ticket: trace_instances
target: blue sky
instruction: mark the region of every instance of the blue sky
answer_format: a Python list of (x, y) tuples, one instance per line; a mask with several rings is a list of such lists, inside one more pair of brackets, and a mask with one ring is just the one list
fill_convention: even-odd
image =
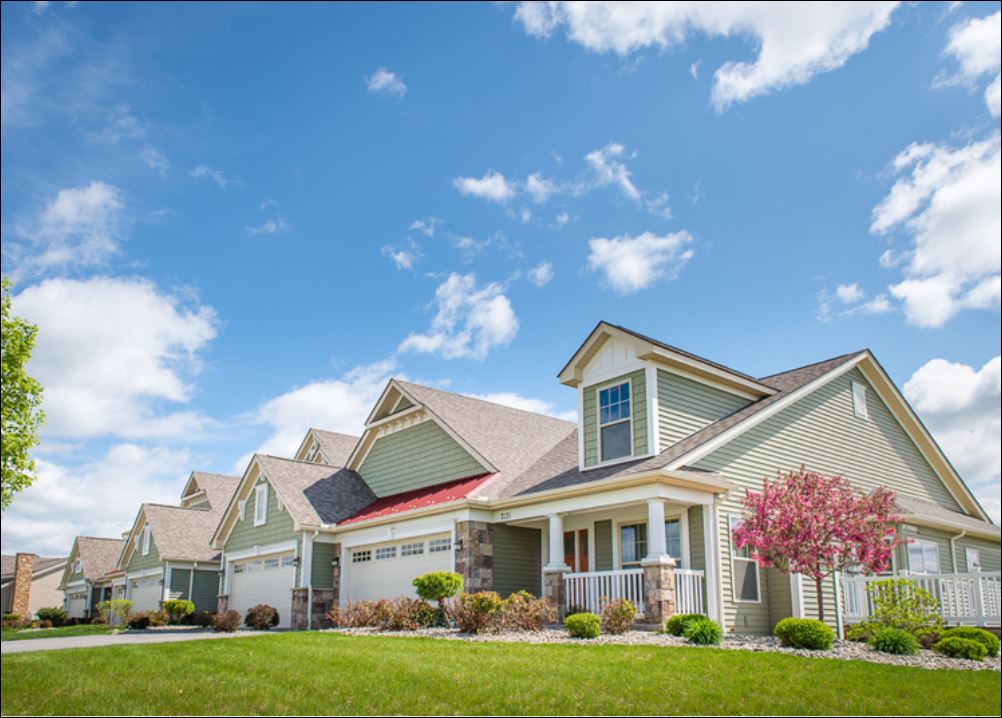
[(869, 346), (919, 411), (997, 520), (999, 513), (999, 184), (999, 4), (865, 3), (789, 7), (591, 4), (213, 5), (54, 3), (3, 4), (2, 240), (4, 274), (16, 279), (15, 309), (42, 327), (32, 369), (47, 386), (48, 423), (38, 452), (40, 479), (4, 516), (3, 549), (61, 552), (76, 533), (113, 535), (128, 526), (141, 500), (173, 501), (189, 469), (240, 472), (254, 450), (289, 453), (310, 425), (355, 433), (387, 377), (396, 375), (559, 415), (573, 411), (576, 397), (554, 375), (599, 319), (616, 322), (759, 376)]

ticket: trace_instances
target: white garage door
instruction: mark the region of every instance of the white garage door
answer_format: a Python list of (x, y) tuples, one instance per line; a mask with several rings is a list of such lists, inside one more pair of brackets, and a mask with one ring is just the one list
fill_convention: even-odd
[(66, 609), (69, 616), (76, 618), (81, 618), (85, 616), (86, 606), (86, 591), (81, 592), (75, 592), (67, 595), (67, 604)]
[(149, 611), (159, 610), (160, 606), (162, 589), (160, 582), (160, 576), (155, 576), (130, 580), (130, 587), (129, 599), (133, 601), (132, 612)]
[(355, 601), (416, 595), (412, 582), (415, 577), (431, 571), (452, 571), (454, 566), (451, 538), (448, 534), (414, 538), (395, 542), (355, 547), (349, 550), (347, 578), (347, 600)]
[(276, 608), (279, 614), (279, 627), (286, 628), (290, 626), (291, 616), (292, 592), (295, 575), (294, 555), (289, 553), (234, 562), (228, 603), (228, 607), (245, 615), (248, 609), (259, 604), (266, 604)]

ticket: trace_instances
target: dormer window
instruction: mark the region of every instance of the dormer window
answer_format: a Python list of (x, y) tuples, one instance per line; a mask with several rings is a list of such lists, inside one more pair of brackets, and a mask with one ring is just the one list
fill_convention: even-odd
[(308, 452), (305, 457), (305, 462), (310, 463), (320, 463), (319, 456), (319, 446), (315, 441), (311, 446)]
[(630, 403), (630, 386), (629, 381), (614, 385), (599, 390), (599, 437), (601, 462), (605, 462), (632, 455), (632, 433)]
[(149, 554), (151, 546), (151, 530), (149, 524), (145, 524), (142, 535), (142, 555), (146, 556)]

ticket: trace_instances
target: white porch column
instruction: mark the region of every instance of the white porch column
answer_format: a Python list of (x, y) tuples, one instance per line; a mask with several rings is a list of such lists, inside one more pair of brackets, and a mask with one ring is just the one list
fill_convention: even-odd
[(789, 574), (791, 597), (791, 612), (794, 618), (805, 618), (803, 602), (803, 587), (801, 574)]
[(551, 570), (569, 571), (570, 567), (565, 564), (563, 552), (563, 535), (562, 514), (548, 514), (549, 525), (548, 529), (549, 545), (549, 552), (547, 564), (545, 568)]
[(302, 546), (300, 566), (300, 576), (299, 587), (303, 588), (307, 588), (311, 586), (312, 582), (311, 578), (312, 570), (313, 543), (312, 538), (308, 533), (304, 531), (302, 541)]
[(172, 568), (169, 562), (167, 562), (165, 571), (162, 574), (162, 578), (163, 584), (161, 601), (170, 600), (170, 588), (172, 576)]
[(720, 575), (718, 571), (719, 561), (719, 546), (720, 538), (717, 523), (717, 513), (715, 504), (711, 503), (702, 506), (702, 513), (704, 537), (704, 583), (706, 595), (706, 604), (707, 616), (718, 623), (722, 622), (719, 598), (721, 594)]
[(647, 499), (648, 519), (647, 535), (648, 545), (648, 554), (644, 560), (650, 561), (661, 560), (668, 558), (665, 531), (664, 499)]

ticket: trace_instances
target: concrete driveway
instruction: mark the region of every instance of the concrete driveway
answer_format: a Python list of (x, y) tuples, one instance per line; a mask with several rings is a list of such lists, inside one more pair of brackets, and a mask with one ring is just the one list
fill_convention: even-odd
[(27, 652), (57, 650), (73, 648), (85, 648), (132, 644), (152, 644), (185, 641), (269, 635), (276, 635), (282, 632), (262, 631), (240, 631), (233, 633), (217, 633), (210, 631), (171, 631), (125, 632), (119, 634), (30, 639), (0, 642), (0, 654), (4, 655)]

